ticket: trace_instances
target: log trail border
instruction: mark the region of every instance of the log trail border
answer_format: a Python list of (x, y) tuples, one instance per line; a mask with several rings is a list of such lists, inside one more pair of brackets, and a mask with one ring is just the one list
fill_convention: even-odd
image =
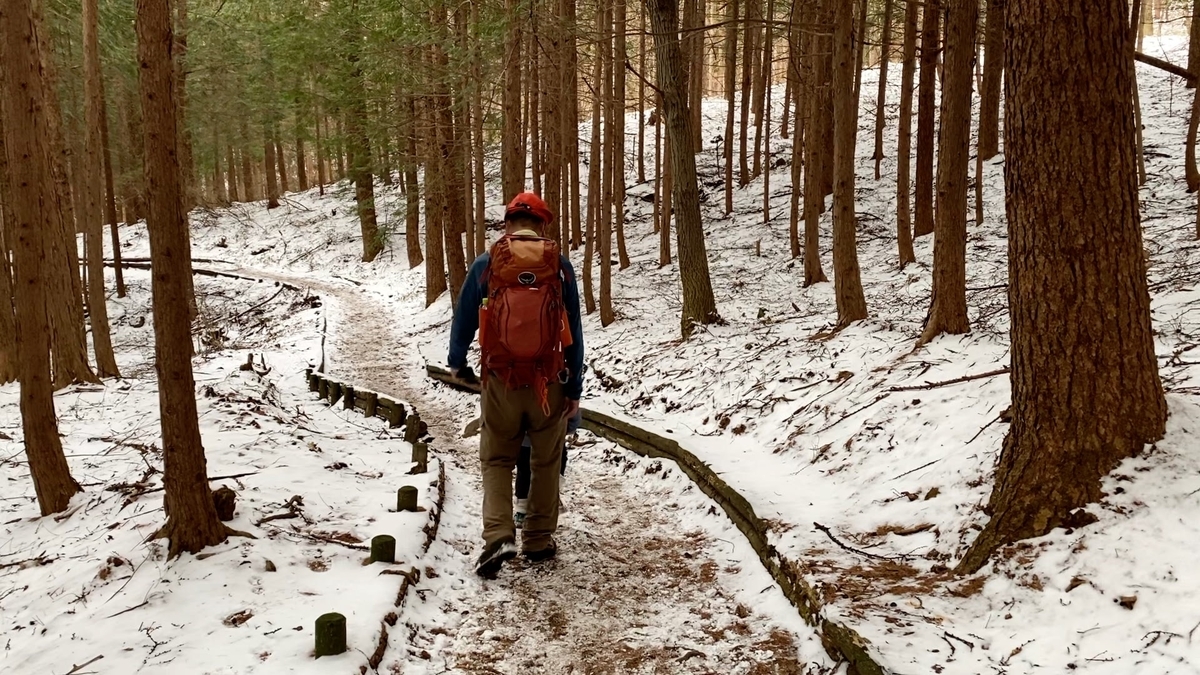
[[(804, 579), (802, 563), (783, 557), (768, 540), (769, 525), (757, 516), (751, 504), (694, 454), (680, 446), (678, 442), (602, 413), (584, 408), (582, 427), (596, 435), (616, 443), (642, 456), (672, 460), (710, 498), (719, 504), (730, 519), (746, 537), (758, 555), (760, 561), (807, 624), (816, 630), (827, 653), (835, 660), (849, 664), (849, 675), (887, 675), (889, 671), (880, 666), (869, 652), (870, 643), (847, 625), (825, 618), (819, 592)], [(479, 387), (453, 378), (445, 369), (427, 364), (426, 371), (430, 378), (459, 390), (479, 394)]]

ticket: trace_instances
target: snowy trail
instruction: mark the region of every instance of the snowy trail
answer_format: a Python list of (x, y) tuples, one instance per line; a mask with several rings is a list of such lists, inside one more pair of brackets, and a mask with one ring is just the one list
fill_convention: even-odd
[(401, 347), (412, 342), (396, 334), (386, 306), (354, 286), (259, 270), (240, 269), (241, 273), (304, 285), (323, 294), (331, 311), (327, 371), (416, 404), (447, 464), (448, 485), (439, 541), (433, 545), (420, 590), (404, 614), (409, 633), (393, 640), (380, 671), (446, 673), (650, 673), (813, 674), (831, 671), (818, 642), (759, 564), (747, 542), (678, 471), (581, 433), (583, 447), (572, 450), (559, 533), (559, 558), (537, 567), (514, 561), (494, 582), (475, 578), (470, 567), (478, 552), (480, 511), (477, 439), (462, 439), (459, 431), (474, 414), (474, 403), (464, 397), (447, 400), (414, 385), (425, 368), (419, 354)]

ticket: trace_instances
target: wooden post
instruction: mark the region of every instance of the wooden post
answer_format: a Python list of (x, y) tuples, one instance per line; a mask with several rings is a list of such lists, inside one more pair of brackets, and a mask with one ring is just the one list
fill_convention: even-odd
[(368, 392), (365, 394), (366, 400), (364, 415), (368, 418), (373, 418), (377, 415), (378, 395), (373, 392)]
[(428, 443), (417, 442), (412, 445), (412, 462), (417, 464), (412, 473), (425, 473), (428, 468)]
[(337, 382), (331, 382), (328, 391), (328, 404), (331, 406), (335, 405), (342, 395), (343, 385)]
[(355, 395), (354, 388), (348, 385), (343, 387), (343, 406), (345, 410), (353, 410), (355, 406)]
[(397, 511), (402, 511), (415, 512), (417, 508), (418, 491), (416, 487), (409, 486), (399, 488), (397, 495)]
[(328, 613), (322, 615), (316, 620), (315, 629), (315, 653), (317, 657), (343, 654), (346, 650), (346, 619), (341, 613)]
[(319, 375), (313, 372), (313, 368), (306, 368), (306, 376), (310, 393), (318, 391), (319, 381)]
[(320, 377), (318, 381), (318, 387), (317, 391), (320, 399), (324, 399), (328, 397), (329, 381), (324, 378), (325, 377)]
[(407, 419), (405, 425), (405, 429), (404, 440), (411, 444), (415, 444), (420, 437), (420, 418), (418, 413), (414, 411)]
[(395, 538), (389, 535), (379, 535), (372, 538), (370, 560), (372, 563), (376, 562), (395, 563), (395, 554), (396, 542)]

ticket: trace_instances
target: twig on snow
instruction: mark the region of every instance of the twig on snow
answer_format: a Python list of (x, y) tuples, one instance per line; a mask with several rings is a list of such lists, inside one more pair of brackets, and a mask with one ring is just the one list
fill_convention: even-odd
[(921, 385), (915, 385), (891, 387), (889, 391), (893, 392), (927, 390), (963, 383), (970, 381), (992, 377), (1010, 373), (1010, 367), (1004, 367), (999, 369), (977, 374), (965, 376), (949, 380), (938, 382), (932, 382)]
[(883, 556), (851, 547), (840, 540), (833, 534), (829, 528), (819, 523), (813, 522), (814, 527), (827, 535), (831, 541), (846, 551), (862, 555), (869, 558), (881, 560), (892, 560), (896, 557)]
[(88, 666), (104, 658), (104, 655), (99, 655), (84, 663), (78, 665), (74, 665), (72, 669), (64, 675), (74, 675), (78, 673)]

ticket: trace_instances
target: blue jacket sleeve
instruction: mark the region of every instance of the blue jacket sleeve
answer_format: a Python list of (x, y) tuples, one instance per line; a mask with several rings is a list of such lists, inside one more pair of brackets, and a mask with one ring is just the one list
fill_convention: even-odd
[(563, 289), (563, 297), (573, 341), (572, 345), (566, 348), (564, 354), (567, 366), (570, 371), (570, 376), (564, 390), (565, 397), (577, 401), (582, 397), (584, 367), (584, 344), (577, 279), (573, 267), (568, 259), (563, 255), (561, 263), (565, 278)]
[(485, 291), (482, 282), (482, 275), (487, 266), (489, 256), (485, 253), (477, 258), (472, 264), (460, 293), (452, 324), (447, 364), (452, 368), (461, 368), (467, 366), (467, 355), (478, 328), (479, 311)]

